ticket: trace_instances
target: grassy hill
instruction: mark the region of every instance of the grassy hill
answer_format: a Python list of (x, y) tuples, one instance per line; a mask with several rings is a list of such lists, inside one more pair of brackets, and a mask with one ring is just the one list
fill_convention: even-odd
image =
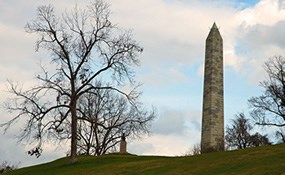
[(147, 156), (123, 155), (107, 155), (98, 157), (86, 156), (80, 157), (80, 161), (73, 165), (67, 164), (68, 160), (66, 157), (49, 163), (20, 169), (7, 173), (7, 175), (94, 175), (138, 175), (142, 174), (149, 175), (185, 175), (215, 175), (219, 174), (232, 175), (280, 175), (285, 175), (285, 144), (281, 145), (277, 145), (264, 147), (253, 148), (237, 151), (220, 152), (187, 157), (169, 157)]

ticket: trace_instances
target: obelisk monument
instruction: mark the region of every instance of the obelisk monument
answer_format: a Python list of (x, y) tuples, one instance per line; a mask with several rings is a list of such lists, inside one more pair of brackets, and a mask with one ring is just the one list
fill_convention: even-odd
[(204, 75), (204, 87), (203, 102), (202, 125), (201, 149), (201, 153), (220, 151), (224, 151), (224, 110), (223, 71), (223, 40), (217, 27), (215, 23), (214, 23), (207, 37), (206, 42), (205, 60)]

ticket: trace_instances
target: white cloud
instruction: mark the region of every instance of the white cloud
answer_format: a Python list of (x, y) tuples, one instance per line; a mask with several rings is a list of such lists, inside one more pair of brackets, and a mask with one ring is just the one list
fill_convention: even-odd
[(224, 53), (225, 65), (234, 70), (247, 79), (252, 84), (258, 85), (256, 84), (264, 78), (264, 72), (262, 69), (262, 65), (266, 59), (275, 55), (284, 54), (284, 42), (282, 32), (284, 30), (285, 10), (283, 6), (285, 1), (277, 0), (261, 0), (259, 3), (252, 7), (236, 12), (230, 23), (227, 23), (228, 26), (224, 32), (221, 32), (224, 39)]
[(237, 17), (242, 24), (247, 27), (258, 24), (268, 25), (272, 25), (276, 23), (281, 20), (284, 20), (285, 17), (284, 0), (261, 0), (256, 6), (252, 8), (246, 9), (239, 13)]
[[(128, 150), (131, 153), (142, 155), (151, 155), (172, 156), (179, 156), (184, 154), (189, 148), (193, 140), (190, 136), (187, 140), (184, 136), (174, 135), (166, 135), (168, 136), (162, 135), (153, 135), (140, 141), (136, 141), (135, 143), (129, 143)], [(136, 147), (140, 147), (142, 148), (146, 147), (148, 149), (136, 149)]]
[[(229, 25), (229, 18), (234, 18), (235, 13), (235, 9), (224, 6), (220, 6), (218, 9), (208, 5), (197, 3), (191, 3), (187, 4), (178, 2), (168, 3), (160, 0), (146, 1), (141, 0), (135, 1), (126, 0), (128, 1), (114, 1), (113, 6), (114, 12), (116, 15), (114, 19), (121, 25), (133, 28), (138, 39), (146, 48), (143, 59), (147, 60), (147, 66), (153, 65), (156, 66), (162, 66), (167, 63), (171, 63), (175, 65), (188, 64), (193, 63), (193, 61), (202, 61), (203, 59), (204, 42), (209, 29), (214, 21), (217, 21), (219, 25), (223, 26), (222, 31), (228, 32)], [(126, 18), (127, 14), (132, 14)], [(128, 6), (133, 8), (124, 8)]]
[(153, 123), (153, 127), (152, 131), (155, 133), (166, 135), (173, 134), (182, 135), (185, 129), (187, 129), (185, 123), (186, 117), (184, 113), (180, 111), (175, 111), (167, 110), (167, 109), (165, 110), (160, 112), (160, 114), (158, 120)]
[(199, 111), (189, 110), (178, 110), (167, 108), (166, 107), (161, 109), (160, 108), (160, 112), (158, 118), (153, 124), (152, 131), (156, 134), (168, 135), (172, 134), (183, 135), (188, 134), (188, 131), (195, 131), (200, 130), (200, 124), (201, 114)]
[(151, 69), (146, 72), (148, 73), (143, 73), (143, 74), (138, 76), (138, 80), (141, 82), (143, 82), (145, 87), (156, 87), (154, 88), (162, 87), (168, 85), (174, 85), (180, 83), (184, 83), (189, 81), (185, 74), (184, 74), (176, 67), (165, 67), (167, 68), (162, 67), (158, 67), (155, 69)]
[(285, 16), (283, 20), (278, 22), (273, 25), (266, 25), (260, 24), (254, 25), (243, 32), (245, 32), (245, 33), (242, 38), (244, 43), (248, 44), (247, 47), (253, 51), (258, 51), (258, 49), (264, 51), (273, 50), (273, 48), (269, 46), (274, 46), (279, 47), (283, 49), (285, 48), (285, 36), (283, 35), (285, 27)]
[(135, 154), (152, 155), (156, 155), (173, 156), (182, 155), (188, 151), (190, 147), (200, 142), (200, 137), (201, 113), (198, 111), (179, 111), (163, 108), (160, 112), (159, 118), (153, 123), (152, 132), (150, 136), (140, 140), (133, 141), (129, 141), (128, 152)]

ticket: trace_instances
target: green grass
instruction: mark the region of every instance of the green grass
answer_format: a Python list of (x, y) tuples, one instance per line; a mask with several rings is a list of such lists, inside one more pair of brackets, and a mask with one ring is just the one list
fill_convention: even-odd
[(64, 158), (45, 164), (19, 169), (8, 173), (5, 175), (96, 175), (138, 175), (142, 174), (147, 175), (214, 175), (279, 175), (285, 175), (285, 144), (278, 145), (263, 147), (253, 148), (237, 151), (232, 151), (216, 153), (212, 153), (187, 157), (169, 157), (147, 156), (123, 155), (108, 155), (96, 157), (88, 156), (81, 156), (78, 163), (71, 165), (68, 164), (68, 159)]

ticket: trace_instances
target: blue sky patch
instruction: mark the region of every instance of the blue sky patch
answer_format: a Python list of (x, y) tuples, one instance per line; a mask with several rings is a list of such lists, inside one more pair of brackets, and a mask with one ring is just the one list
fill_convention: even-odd
[[(256, 5), (260, 0), (201, 0), (201, 2), (206, 3), (213, 3), (219, 5), (221, 4), (226, 5), (234, 6), (236, 8), (243, 9), (252, 7)], [(178, 1), (188, 4), (188, 3), (190, 4), (196, 1), (194, 0), (164, 0), (165, 2), (170, 3), (176, 2)]]
[(242, 9), (254, 6), (260, 1), (258, 0), (235, 0), (239, 8), (243, 8)]

